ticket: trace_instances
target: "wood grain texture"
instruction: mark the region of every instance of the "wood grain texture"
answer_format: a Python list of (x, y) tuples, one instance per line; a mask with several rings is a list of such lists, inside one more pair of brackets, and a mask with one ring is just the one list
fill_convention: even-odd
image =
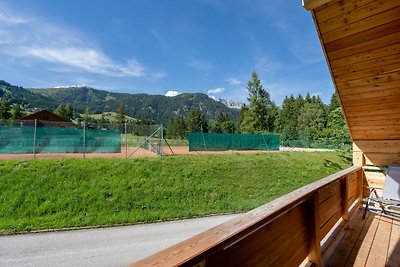
[(390, 237), (388, 251), (386, 266), (389, 267), (396, 267), (399, 265), (400, 259), (400, 235), (399, 226), (400, 222), (393, 220), (392, 225)]
[(326, 43), (332, 42), (344, 38), (361, 33), (375, 27), (381, 27), (392, 22), (398, 20), (400, 11), (399, 6), (399, 2), (396, 0), (388, 0), (383, 5), (383, 1), (375, 1), (356, 10), (350, 14), (343, 14), (342, 16), (333, 18), (332, 21), (326, 21), (319, 24), (322, 31), (322, 37)]
[(388, 247), (392, 225), (392, 220), (382, 216), (378, 216), (374, 219), (379, 220), (378, 230), (377, 228), (375, 237), (371, 247), (371, 251), (365, 266), (368, 267), (385, 266), (387, 258)]
[(305, 202), (283, 214), (278, 218), (268, 223), (256, 232), (247, 236), (238, 243), (226, 247), (219, 253), (214, 255), (206, 260), (206, 266), (283, 266), (289, 262), (294, 265), (299, 265), (308, 254), (310, 247), (310, 241), (307, 237), (310, 235), (309, 220), (306, 215), (309, 214), (307, 205)]
[[(354, 46), (359, 45), (365, 44), (366, 42), (375, 40), (381, 42), (379, 39), (394, 34), (398, 33), (400, 28), (400, 20), (397, 20), (390, 22), (377, 27), (371, 28), (367, 30), (333, 41), (325, 43), (325, 48), (329, 57), (331, 52), (336, 51)], [(378, 47), (389, 45), (388, 43), (382, 43)], [(375, 48), (377, 47), (373, 46), (368, 49)], [(393, 42), (398, 44), (398, 41)], [(358, 52), (363, 52), (362, 50)]]
[(375, 48), (377, 49), (371, 49), (361, 53), (358, 53), (350, 55), (349, 56), (330, 61), (331, 66), (333, 69), (353, 64), (355, 64), (363, 62), (381, 58), (382, 57), (388, 56), (400, 53), (400, 43), (396, 43), (391, 45)]
[(377, 49), (399, 43), (400, 33), (393, 28), (393, 33), (382, 35), (376, 38), (372, 39), (366, 39), (360, 43), (354, 44), (345, 44), (341, 49), (337, 48), (334, 50), (326, 51), (330, 62), (331, 61), (336, 60), (359, 54), (368, 52), (374, 49)]
[(365, 153), (371, 153), (369, 152), (376, 153), (399, 153), (400, 151), (400, 140), (377, 140), (361, 141), (355, 140), (353, 143), (353, 151), (361, 151)]
[(365, 163), (369, 165), (384, 165), (399, 164), (400, 162), (400, 153), (366, 153), (368, 154), (364, 154), (365, 159)]
[(333, 1), (328, 5), (322, 6), (314, 10), (315, 13), (318, 20), (322, 22), (339, 16), (343, 14), (347, 13), (355, 9), (363, 6), (376, 0), (336, 0), (338, 1)]
[[(344, 177), (361, 171), (361, 167), (351, 167), (349, 168), (299, 189), (230, 221), (200, 234), (134, 264), (131, 266), (192, 266), (205, 261), (206, 265), (215, 266), (223, 262), (224, 266), (235, 265), (239, 262), (253, 266), (290, 266), (299, 265), (309, 253), (313, 227), (313, 206), (309, 200), (315, 194), (322, 189), (327, 188)], [(327, 233), (341, 217), (341, 211), (328, 220), (323, 229)]]

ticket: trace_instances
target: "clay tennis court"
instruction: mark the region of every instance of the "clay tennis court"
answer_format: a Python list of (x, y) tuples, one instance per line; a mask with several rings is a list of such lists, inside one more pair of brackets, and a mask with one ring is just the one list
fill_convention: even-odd
[[(84, 155), (80, 153), (41, 153), (35, 154), (35, 159), (68, 158), (127, 158), (125, 157), (134, 158), (152, 157), (159, 156), (154, 153), (148, 150), (141, 148), (129, 148), (121, 147), (121, 153), (89, 153)], [(261, 153), (280, 152), (278, 151), (270, 151), (254, 150), (240, 151), (236, 150), (220, 151), (189, 151), (189, 147), (185, 146), (172, 146), (171, 149), (168, 147), (164, 147), (163, 152), (164, 155), (182, 155), (191, 154), (195, 155), (218, 154), (235, 154), (233, 153), (248, 154)], [(31, 154), (0, 154), (0, 160), (21, 159), (30, 159), (34, 158), (34, 155), (30, 153)]]

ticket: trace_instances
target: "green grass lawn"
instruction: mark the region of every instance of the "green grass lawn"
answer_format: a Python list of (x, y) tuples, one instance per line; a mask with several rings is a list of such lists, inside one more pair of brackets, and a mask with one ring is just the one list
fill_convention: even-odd
[(349, 166), (337, 153), (327, 152), (323, 153), (276, 153), (213, 155), (192, 155), (156, 158), (128, 159), (60, 159), (54, 160), (0, 161), (0, 235), (40, 229), (146, 222), (201, 216), (210, 214), (248, 211), (297, 188), (336, 172)]

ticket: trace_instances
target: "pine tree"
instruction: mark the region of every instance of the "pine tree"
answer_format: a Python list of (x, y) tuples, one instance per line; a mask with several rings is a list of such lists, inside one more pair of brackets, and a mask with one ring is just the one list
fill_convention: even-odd
[(208, 124), (206, 119), (204, 115), (200, 110), (196, 109), (193, 109), (189, 111), (187, 117), (187, 121), (188, 131), (191, 132), (203, 132), (207, 133), (208, 131)]
[(12, 114), (12, 118), (15, 119), (20, 119), (24, 116), (24, 112), (23, 114), (22, 109), (20, 105), (18, 104), (16, 104), (13, 110)]
[(277, 114), (277, 108), (275, 104), (270, 100), (270, 95), (263, 87), (257, 73), (253, 71), (251, 80), (247, 83), (247, 89), (249, 93), (248, 101), (250, 105), (242, 107), (243, 112), (242, 113), (241, 123), (239, 125), (240, 131), (243, 132), (255, 133), (258, 132), (274, 132), (275, 119)]
[(91, 115), (92, 113), (89, 107), (86, 107), (85, 111), (83, 115), (83, 119), (85, 123), (89, 123), (93, 120), (92, 119)]
[(182, 116), (172, 116), (174, 117), (170, 117), (167, 124), (167, 134), (168, 138), (177, 138), (186, 139), (187, 137), (187, 126), (185, 120)]
[(294, 140), (298, 139), (298, 135), (297, 128), (299, 112), (297, 100), (291, 95), (290, 97), (286, 97), (283, 101), (277, 117), (276, 124), (277, 132), (281, 133), (281, 137), (283, 141), (290, 140)]
[(73, 107), (69, 104), (67, 104), (64, 109), (65, 111), (65, 113), (64, 114), (66, 119), (72, 120), (74, 117)]
[(219, 112), (216, 117), (215, 119), (210, 122), (211, 128), (211, 132), (218, 133), (233, 133), (234, 131), (234, 124), (231, 119), (228, 113)]
[(121, 102), (116, 113), (117, 113), (116, 117), (117, 123), (125, 123), (125, 106), (123, 102)]
[(0, 107), (0, 119), (4, 119), (6, 120), (11, 118), (10, 108), (7, 100), (4, 96), (1, 98)]
[(61, 104), (56, 108), (55, 113), (56, 114), (64, 118), (66, 118), (65, 113), (65, 107)]
[(300, 138), (304, 140), (316, 140), (322, 136), (322, 132), (325, 127), (326, 123), (325, 111), (324, 106), (317, 102), (306, 102), (300, 111), (300, 114), (298, 118), (298, 127), (297, 127), (299, 134)]

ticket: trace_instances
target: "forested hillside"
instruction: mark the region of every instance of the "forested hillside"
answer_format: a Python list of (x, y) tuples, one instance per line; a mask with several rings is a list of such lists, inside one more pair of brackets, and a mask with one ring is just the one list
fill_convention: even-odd
[(15, 86), (8, 83), (0, 79), (0, 98), (4, 97), (8, 100), (9, 104), (19, 104), (26, 109), (32, 109), (36, 108), (54, 110), (61, 102), (57, 101), (54, 99), (38, 94), (36, 94), (19, 86)]
[(75, 114), (83, 114), (87, 108), (92, 113), (115, 112), (121, 104), (124, 105), (124, 111), (126, 115), (136, 118), (143, 118), (158, 123), (166, 123), (171, 116), (177, 115), (186, 117), (188, 113), (191, 109), (198, 109), (202, 111), (207, 119), (215, 118), (219, 112), (228, 113), (233, 120), (238, 116), (238, 110), (227, 107), (220, 102), (214, 100), (204, 94), (183, 94), (173, 97), (169, 97), (161, 95), (135, 94), (109, 92), (86, 87), (51, 88), (41, 89), (25, 89), (21, 87), (11, 85), (4, 81), (0, 81), (0, 97), (4, 96), (7, 100), (9, 105), (20, 104), (25, 110), (46, 109), (53, 111), (61, 104), (65, 105), (68, 104), (73, 107)]
[[(251, 79), (247, 84), (248, 96), (248, 104), (243, 105), (240, 110), (228, 108), (220, 102), (214, 100), (204, 94), (183, 94), (173, 97), (158, 95), (117, 93), (104, 91), (86, 87), (53, 88), (47, 89), (33, 89), (27, 90), (21, 87), (13, 86), (3, 81), (0, 82), (0, 119), (6, 119), (11, 118), (18, 119), (24, 111), (28, 111), (34, 108), (46, 108), (68, 119), (77, 119), (92, 123), (101, 122), (111, 122), (111, 118), (106, 118), (104, 113), (116, 112), (115, 122), (120, 123), (130, 121), (142, 124), (163, 123), (166, 128), (165, 134), (170, 138), (186, 138), (189, 132), (240, 133), (272, 133), (279, 134), (283, 145), (307, 147), (335, 147), (343, 145), (350, 146), (350, 138), (337, 97), (334, 93), (328, 106), (322, 102), (319, 96), (287, 96), (279, 106), (272, 101), (268, 92), (263, 87), (257, 73), (253, 72)], [(14, 112), (9, 112), (12, 106)]]

